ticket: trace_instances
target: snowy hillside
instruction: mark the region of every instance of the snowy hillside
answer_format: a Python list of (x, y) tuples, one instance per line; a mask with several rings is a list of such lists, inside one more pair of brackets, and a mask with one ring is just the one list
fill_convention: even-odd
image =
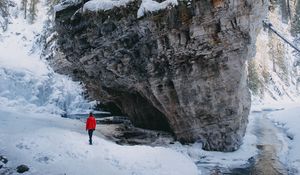
[(88, 110), (92, 105), (85, 101), (82, 95), (83, 91), (79, 83), (71, 81), (68, 77), (56, 74), (40, 56), (40, 50), (36, 47), (35, 43), (41, 36), (43, 29), (45, 20), (48, 18), (46, 14), (48, 9), (43, 5), (46, 1), (37, 2), (37, 14), (38, 18), (31, 24), (28, 19), (24, 19), (24, 11), (20, 10), (21, 5), (21, 1), (16, 1), (10, 3), (14, 5), (8, 6), (9, 16), (4, 19), (9, 21), (9, 24), (4, 32), (0, 34), (0, 92), (1, 106), (15, 107), (20, 109), (20, 111), (24, 110), (29, 111), (45, 111), (58, 114), (80, 112), (80, 110)]

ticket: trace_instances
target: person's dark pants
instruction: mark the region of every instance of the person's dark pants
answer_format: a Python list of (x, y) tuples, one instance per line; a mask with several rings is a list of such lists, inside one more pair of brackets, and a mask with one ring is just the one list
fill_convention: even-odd
[(92, 137), (94, 129), (90, 129), (89, 131), (88, 129), (89, 139), (89, 144), (92, 145)]

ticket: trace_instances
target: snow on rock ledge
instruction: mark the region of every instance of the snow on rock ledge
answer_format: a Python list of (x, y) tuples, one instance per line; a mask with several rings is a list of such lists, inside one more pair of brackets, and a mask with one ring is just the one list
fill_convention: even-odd
[[(118, 7), (125, 6), (130, 2), (131, 2), (135, 0), (116, 0), (118, 1), (112, 0), (92, 0), (87, 2), (86, 2), (83, 7), (83, 11), (85, 12), (90, 11), (96, 11), (105, 10), (103, 11), (109, 10), (115, 7)], [(178, 5), (178, 1), (176, 0), (167, 0), (163, 2), (160, 3), (152, 0), (143, 0), (141, 4), (137, 13), (137, 17), (140, 18), (146, 14), (144, 13), (158, 11), (170, 7)]]
[(126, 4), (132, 1), (134, 0), (131, 0), (99, 0), (91, 0), (84, 4), (83, 9), (84, 12), (88, 11), (92, 11), (109, 10), (113, 8), (113, 7), (117, 7), (126, 6)]
[[(136, 0), (92, 0), (83, 4), (83, 12), (89, 12), (87, 11), (94, 12), (104, 10), (104, 11), (112, 9), (115, 7), (124, 7), (129, 3), (134, 1)], [(141, 18), (142, 17), (148, 12), (153, 12), (165, 9), (169, 7), (177, 6), (179, 1), (175, 0), (167, 0), (160, 3), (156, 1), (150, 0), (142, 0), (142, 2), (138, 10), (137, 14), (137, 18)], [(62, 0), (59, 4), (54, 7), (55, 12), (59, 12), (64, 10), (70, 7), (81, 6), (79, 5), (83, 3), (79, 0)]]
[(167, 9), (165, 8), (170, 7), (178, 5), (178, 1), (176, 0), (167, 0), (163, 2), (160, 3), (152, 0), (143, 0), (137, 13), (137, 17), (139, 18), (145, 15), (146, 12), (151, 12), (158, 11), (163, 9)]
[(75, 6), (81, 3), (81, 0), (62, 0), (59, 4), (54, 6), (54, 11), (56, 12), (64, 10), (71, 6)]

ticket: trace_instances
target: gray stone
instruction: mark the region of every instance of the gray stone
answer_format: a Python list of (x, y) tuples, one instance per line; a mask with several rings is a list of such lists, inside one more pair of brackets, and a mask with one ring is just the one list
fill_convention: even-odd
[(189, 6), (186, 1), (179, 1), (179, 6), (146, 15), (138, 20), (136, 16), (139, 5), (142, 1), (138, 0), (129, 3), (126, 7), (113, 8), (112, 10), (85, 13), (75, 21), (71, 20), (72, 15), (78, 10), (70, 8), (60, 11), (55, 20), (58, 37), (59, 54), (51, 60), (56, 71), (73, 76), (73, 78), (84, 82), (91, 98), (99, 100), (104, 104), (114, 104), (125, 114), (129, 116), (134, 125), (146, 128), (172, 131), (177, 139), (183, 142), (192, 142), (201, 140), (205, 150), (234, 151), (241, 145), (246, 128), (250, 105), (250, 95), (246, 81), (247, 77), (245, 67), (246, 60), (255, 55), (255, 40), (262, 23), (267, 5), (267, 1), (255, 0), (215, 0), (209, 1), (193, 0)]
[(29, 171), (29, 167), (26, 165), (21, 165), (17, 167), (17, 172), (19, 173), (23, 173)]
[(5, 165), (8, 161), (8, 160), (5, 156), (1, 156), (0, 154), (0, 162), (4, 163)]

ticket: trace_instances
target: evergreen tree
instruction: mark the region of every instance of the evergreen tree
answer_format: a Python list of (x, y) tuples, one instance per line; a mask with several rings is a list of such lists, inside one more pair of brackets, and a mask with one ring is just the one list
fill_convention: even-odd
[(27, 8), (28, 0), (22, 0), (21, 3), (21, 10), (24, 10), (24, 19), (28, 18), (27, 17)]
[(21, 10), (25, 11), (24, 12), (24, 19), (27, 19), (29, 23), (33, 23), (36, 19), (37, 15), (37, 11), (38, 11), (37, 7), (36, 7), (38, 2), (40, 1), (38, 0), (22, 0), (21, 3)]
[(4, 32), (7, 28), (8, 23), (9, 21), (9, 17), (8, 4), (11, 3), (7, 0), (0, 0), (0, 29), (1, 27)]
[(36, 20), (37, 14), (37, 6), (36, 8), (38, 1), (39, 0), (30, 0), (28, 12), (28, 19), (30, 23), (32, 23)]

